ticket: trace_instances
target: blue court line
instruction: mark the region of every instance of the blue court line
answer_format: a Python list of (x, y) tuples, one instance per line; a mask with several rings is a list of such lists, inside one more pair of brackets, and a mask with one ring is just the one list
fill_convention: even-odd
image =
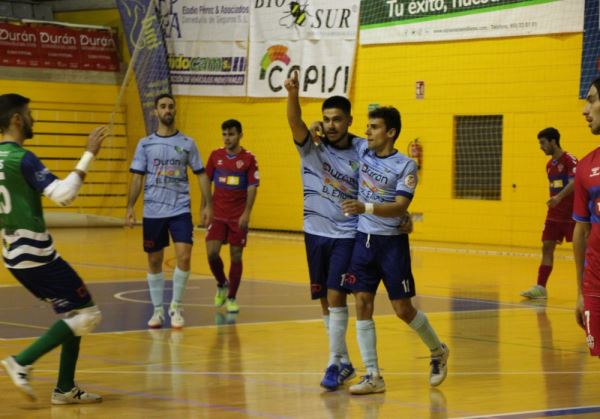
[(592, 405), (594, 406), (571, 407), (566, 408), (548, 409), (532, 411), (519, 412), (499, 414), (489, 415), (479, 415), (459, 418), (459, 419), (492, 418), (505, 418), (524, 419), (544, 417), (558, 417), (568, 415), (577, 415), (600, 412), (600, 405)]

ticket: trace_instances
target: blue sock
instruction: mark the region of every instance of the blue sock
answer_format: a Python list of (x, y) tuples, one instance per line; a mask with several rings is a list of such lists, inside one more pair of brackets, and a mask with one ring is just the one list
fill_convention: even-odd
[(181, 304), (187, 281), (190, 275), (190, 271), (182, 271), (177, 266), (173, 274), (173, 292), (172, 299), (171, 303)]
[(153, 304), (155, 308), (162, 308), (163, 304), (164, 284), (164, 274), (161, 272), (156, 274), (148, 273), (147, 276), (150, 292), (150, 296)]

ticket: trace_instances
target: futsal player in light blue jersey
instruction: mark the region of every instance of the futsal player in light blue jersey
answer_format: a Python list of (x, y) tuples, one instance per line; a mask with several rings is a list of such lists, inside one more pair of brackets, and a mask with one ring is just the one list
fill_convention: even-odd
[(187, 171), (188, 165), (198, 177), (203, 199), (207, 204), (202, 212), (203, 225), (208, 225), (212, 216), (212, 204), (210, 184), (197, 147), (193, 139), (179, 132), (175, 126), (176, 107), (174, 98), (167, 93), (156, 97), (154, 113), (158, 120), (158, 127), (157, 131), (139, 141), (130, 168), (132, 176), (128, 197), (126, 224), (132, 227), (136, 221), (134, 207), (143, 185), (144, 193), (143, 232), (143, 247), (148, 256), (149, 271), (147, 276), (154, 312), (148, 323), (149, 328), (161, 328), (165, 320), (163, 304), (165, 279), (162, 270), (164, 255), (164, 248), (169, 245), (169, 233), (174, 243), (177, 265), (173, 274), (172, 298), (169, 308), (172, 328), (182, 328), (184, 324), (181, 305), (185, 288), (191, 267), (190, 263), (193, 240), (193, 225), (191, 216), (189, 182)]
[(358, 384), (349, 387), (352, 394), (367, 394), (385, 391), (385, 384), (380, 374), (377, 355), (375, 325), (373, 319), (374, 299), (379, 282), (383, 281), (392, 305), (398, 317), (415, 330), (431, 352), (430, 385), (436, 386), (442, 383), (447, 373), (446, 363), (449, 353), (448, 347), (440, 341), (424, 313), (414, 308), (411, 301), (415, 294), (415, 282), (412, 274), (408, 236), (398, 228), (413, 198), (417, 182), (417, 167), (414, 161), (393, 148), (401, 129), (401, 120), (399, 111), (391, 106), (371, 110), (366, 132), (367, 142), (359, 143), (358, 152), (360, 162), (358, 199), (345, 200), (342, 204), (343, 213), (351, 217), (359, 213), (358, 228), (350, 266), (343, 282), (344, 286), (352, 290), (355, 296), (357, 315), (357, 338), (361, 355), (367, 371)]
[(301, 172), (304, 195), (304, 222), (305, 242), (310, 278), (312, 299), (320, 299), (325, 326), (328, 330), (330, 355), (328, 366), (320, 385), (329, 390), (334, 390), (356, 374), (349, 358), (346, 343), (346, 334), (348, 322), (348, 310), (346, 300), (348, 291), (341, 286), (342, 275), (347, 272), (356, 234), (357, 216), (345, 217), (340, 207), (343, 200), (356, 198), (358, 186), (358, 162), (355, 143), (362, 140), (349, 133), (348, 129), (352, 123), (351, 105), (348, 99), (335, 95), (323, 101), (322, 110), (325, 139), (317, 146), (312, 140), (308, 129), (302, 118), (299, 97), (298, 72), (294, 73), (284, 84), (288, 92), (287, 115), (296, 148), (301, 158)]

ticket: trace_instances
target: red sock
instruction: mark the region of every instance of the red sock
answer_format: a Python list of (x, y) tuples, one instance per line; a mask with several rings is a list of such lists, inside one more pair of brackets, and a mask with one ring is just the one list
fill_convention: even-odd
[(211, 271), (216, 279), (219, 286), (223, 286), (227, 282), (227, 278), (225, 277), (224, 270), (224, 266), (221, 257), (217, 257), (215, 258), (209, 258), (209, 264)]
[(552, 265), (539, 265), (537, 284), (541, 286), (546, 287), (549, 277), (552, 271), (553, 267)]
[(236, 298), (237, 291), (239, 287), (241, 279), (242, 273), (243, 268), (242, 261), (238, 262), (232, 262), (230, 267), (229, 276), (229, 281), (230, 281), (229, 285), (228, 298)]

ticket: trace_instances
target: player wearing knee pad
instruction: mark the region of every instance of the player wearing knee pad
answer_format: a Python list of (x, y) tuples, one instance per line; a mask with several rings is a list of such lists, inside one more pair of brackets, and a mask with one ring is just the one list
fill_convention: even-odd
[(94, 305), (94, 306), (74, 310), (68, 313), (64, 320), (70, 328), (75, 336), (83, 336), (92, 332), (98, 325), (101, 322), (102, 314), (98, 307)]
[(38, 298), (51, 304), (57, 314), (69, 313), (66, 319), (55, 322), (44, 335), (19, 354), (3, 359), (2, 363), (12, 381), (29, 399), (36, 399), (28, 379), (34, 361), (56, 347), (61, 346), (61, 361), (57, 386), (52, 396), (52, 404), (88, 403), (101, 401), (101, 397), (84, 391), (75, 386), (74, 379), (81, 337), (91, 332), (101, 320), (100, 310), (95, 305), (83, 281), (70, 265), (59, 256), (54, 247), (52, 238), (46, 228), (40, 195), (46, 196), (63, 207), (76, 198), (90, 163), (101, 148), (101, 144), (108, 134), (107, 127), (97, 127), (88, 137), (87, 146), (82, 158), (75, 168), (64, 180), (58, 180), (34, 154), (23, 147), (24, 141), (33, 137), (33, 119), (29, 106), (29, 99), (16, 94), (0, 95), (0, 205), (0, 230), (4, 243), (2, 252), (4, 263), (13, 276)]

